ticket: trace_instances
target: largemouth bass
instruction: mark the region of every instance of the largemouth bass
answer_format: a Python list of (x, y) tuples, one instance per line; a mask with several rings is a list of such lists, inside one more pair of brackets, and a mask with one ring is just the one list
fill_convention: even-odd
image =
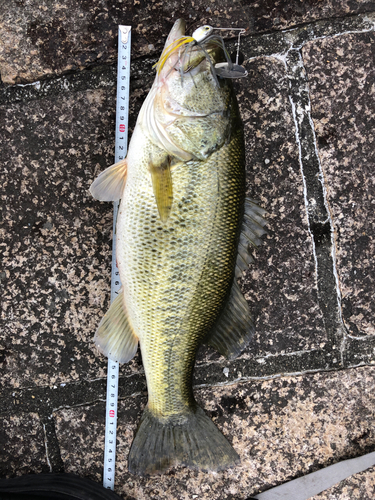
[(216, 76), (214, 64), (225, 62), (225, 53), (219, 39), (212, 36), (198, 45), (191, 37), (185, 37), (185, 23), (180, 19), (173, 26), (158, 64), (155, 81), (142, 107), (130, 143), (127, 158), (101, 173), (90, 188), (95, 199), (110, 201), (121, 198), (116, 231), (117, 261), (123, 288), (98, 326), (95, 338), (98, 349), (111, 359), (126, 363), (134, 356), (139, 342), (147, 381), (148, 403), (144, 411), (129, 454), (129, 471), (140, 475), (160, 473), (175, 465), (214, 471), (234, 466), (240, 458), (226, 439), (195, 401), (192, 388), (192, 376), (196, 352), (202, 342), (211, 345), (228, 358), (235, 358), (252, 338), (253, 325), (247, 304), (241, 293), (236, 279), (253, 259), (249, 254), (249, 245), (257, 246), (264, 231), (264, 211), (252, 201), (245, 198), (245, 166), (243, 128), (230, 81)]

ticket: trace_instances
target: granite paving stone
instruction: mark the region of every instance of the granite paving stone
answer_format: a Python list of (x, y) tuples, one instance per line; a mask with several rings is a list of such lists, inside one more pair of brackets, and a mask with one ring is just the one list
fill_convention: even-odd
[[(127, 473), (127, 456), (146, 398), (142, 395), (122, 400), (119, 407), (118, 418), (117, 472), (115, 491), (125, 498), (189, 499), (195, 495), (212, 500), (242, 499), (276, 485), (344, 459), (364, 454), (375, 445), (374, 421), (375, 417), (374, 367), (363, 367), (351, 370), (305, 375), (297, 377), (281, 377), (273, 380), (251, 381), (220, 387), (195, 388), (197, 400), (230, 441), (241, 457), (241, 465), (227, 471), (216, 473), (206, 473), (182, 468), (174, 469), (164, 475), (141, 478)], [(66, 408), (55, 412), (57, 434), (66, 471), (75, 473), (100, 481), (103, 454), (104, 404), (98, 403), (90, 406), (75, 408)], [(371, 480), (366, 487), (371, 487)]]
[[(0, 339), (3, 368), (1, 386), (22, 387), (34, 385), (51, 385), (72, 380), (96, 378), (104, 375), (105, 360), (95, 349), (92, 340), (96, 327), (109, 304), (112, 218), (112, 205), (94, 201), (88, 191), (89, 185), (98, 173), (113, 162), (114, 109), (114, 88), (109, 91), (97, 90), (63, 95), (59, 100), (45, 99), (0, 108), (2, 133), (3, 179), (1, 190), (3, 220), (1, 245), (3, 254), (1, 281), (3, 292)], [(131, 372), (130, 364), (125, 369)]]
[(209, 0), (203, 3), (190, 0), (160, 2), (155, 0), (149, 2), (124, 0), (87, 0), (56, 2), (45, 0), (0, 0), (0, 69), (2, 81), (7, 84), (31, 82), (48, 76), (74, 71), (97, 65), (113, 63), (116, 57), (118, 24), (133, 26), (132, 57), (155, 55), (161, 50), (165, 37), (174, 21), (180, 17), (187, 19), (190, 34), (200, 25), (209, 24), (214, 26), (246, 28), (247, 34), (279, 30), (316, 20), (367, 12), (374, 10), (373, 0), (361, 0), (354, 2), (347, 0), (309, 0), (302, 2), (298, 0), (266, 0), (262, 2), (251, 0)]
[(0, 418), (0, 477), (10, 477), (30, 473), (50, 472), (50, 468), (47, 459), (45, 444), (45, 436), (42, 423), (37, 413), (26, 413), (19, 415), (14, 414)]
[(317, 299), (316, 273), (311, 234), (309, 233), (304, 199), (303, 186), (291, 106), (288, 95), (288, 80), (283, 62), (275, 58), (257, 58), (246, 65), (249, 72), (248, 81), (242, 82), (238, 89), (241, 115), (244, 121), (247, 162), (247, 195), (256, 200), (268, 213), (268, 234), (263, 244), (254, 254), (254, 262), (245, 273), (241, 281), (247, 299), (256, 320), (256, 337), (249, 350), (252, 356), (257, 355), (282, 354), (305, 350), (317, 350), (323, 347), (326, 341), (326, 333)]
[[(0, 137), (1, 141), (0, 190), (1, 311), (0, 322), (0, 477), (39, 472), (71, 472), (102, 482), (104, 437), (106, 360), (91, 343), (95, 329), (109, 305), (112, 228), (112, 204), (93, 201), (88, 189), (93, 179), (114, 160), (117, 23), (133, 25), (129, 128), (131, 135), (141, 105), (152, 84), (156, 59), (174, 19), (186, 17), (189, 32), (200, 24), (244, 26), (247, 30), (242, 47), (249, 76), (234, 83), (245, 128), (247, 194), (267, 210), (268, 231), (261, 246), (253, 252), (254, 261), (239, 281), (254, 318), (256, 328), (253, 341), (239, 358), (229, 362), (209, 347), (199, 349), (193, 381), (197, 400), (242, 456), (240, 466), (220, 473), (206, 473), (177, 468), (161, 476), (140, 479), (127, 472), (127, 455), (148, 395), (140, 355), (120, 367), (116, 491), (125, 499), (188, 499), (239, 500), (337, 462), (375, 450), (374, 419), (375, 415), (374, 224), (374, 55), (375, 5), (373, 0), (239, 1), (132, 2), (117, 0), (85, 0), (58, 2), (27, 0), (0, 1)], [(312, 500), (374, 499), (374, 468), (348, 478)]]
[(59, 3), (31, 0), (6, 2), (0, 1), (0, 37), (3, 41), (0, 50), (0, 64), (2, 81), (6, 83), (21, 83), (41, 78), (53, 74), (58, 74), (91, 66), (115, 61), (117, 50), (117, 24), (131, 25), (133, 29), (132, 46), (132, 58), (159, 53), (173, 22), (180, 17), (186, 19), (190, 28), (194, 29), (200, 25), (208, 23), (217, 26), (241, 27), (248, 28), (249, 20), (243, 18), (243, 5), (238, 1), (220, 0), (214, 3), (210, 1), (205, 4), (186, 0), (177, 3), (173, 1), (159, 2), (155, 0), (134, 2), (117, 0), (68, 0)]
[(350, 34), (308, 43), (303, 50), (303, 56), (309, 80), (312, 106), (312, 116), (315, 126), (321, 163), (324, 174), (327, 197), (335, 231), (335, 248), (338, 276), (341, 295), (342, 316), (348, 335), (356, 337), (375, 335), (375, 307), (373, 291), (375, 282), (375, 249), (373, 237), (375, 226), (375, 177), (374, 172), (375, 152), (374, 148), (375, 110), (374, 100), (375, 92), (375, 73), (374, 32), (361, 34)]
[[(26, 387), (31, 384), (52, 385), (72, 380), (96, 378), (104, 375), (104, 360), (91, 343), (98, 322), (109, 305), (112, 204), (95, 202), (87, 190), (94, 177), (113, 161), (114, 88), (80, 92), (67, 92), (62, 99), (45, 98), (3, 107), (4, 152), (6, 181), (2, 186), (4, 221), (4, 255), (3, 354), (5, 358), (5, 374), (1, 383), (17, 387)], [(254, 254), (254, 262), (244, 274), (241, 283), (256, 323), (256, 338), (240, 359), (319, 350), (324, 348), (327, 338), (317, 299), (316, 278), (311, 236), (308, 231), (301, 176), (291, 108), (287, 93), (288, 85), (284, 65), (276, 58), (262, 58), (248, 63), (249, 80), (238, 84), (236, 89), (244, 122), (246, 139), (248, 195), (257, 199), (268, 212), (269, 232), (262, 246)], [(142, 99), (148, 90), (135, 78), (131, 95), (131, 129)], [(197, 362), (220, 361), (224, 359), (211, 349), (202, 349)], [(138, 355), (130, 364), (122, 368), (124, 375), (140, 370), (140, 359)], [(17, 348), (11, 345), (13, 338), (17, 338)], [(27, 364), (26, 370), (21, 369), (21, 361)]]
[[(247, 178), (247, 196), (257, 200), (260, 206), (267, 210), (268, 233), (260, 247), (253, 251), (254, 261), (243, 274), (240, 284), (250, 307), (256, 326), (254, 339), (238, 359), (258, 359), (258, 363), (271, 362), (274, 356), (302, 352), (318, 352), (326, 348), (327, 334), (318, 301), (316, 269), (311, 235), (309, 231), (304, 198), (303, 185), (291, 105), (288, 96), (288, 80), (283, 62), (275, 58), (255, 58), (246, 64), (249, 76), (247, 81), (235, 84), (245, 131)], [(213, 349), (202, 350), (198, 353), (197, 362), (223, 360)]]

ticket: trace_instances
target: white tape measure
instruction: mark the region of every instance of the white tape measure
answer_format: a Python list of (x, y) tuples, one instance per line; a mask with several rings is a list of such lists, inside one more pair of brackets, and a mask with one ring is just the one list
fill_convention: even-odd
[[(129, 106), (130, 71), (131, 47), (131, 26), (118, 26), (118, 55), (117, 78), (116, 124), (115, 141), (115, 163), (125, 158), (127, 154), (128, 120)], [(113, 491), (115, 478), (116, 446), (117, 413), (118, 399), (119, 363), (108, 359), (107, 380), (106, 417), (103, 486)], [(121, 287), (121, 283), (116, 261), (116, 225), (119, 202), (114, 202), (112, 262), (111, 285), (111, 303), (115, 299), (119, 292)]]

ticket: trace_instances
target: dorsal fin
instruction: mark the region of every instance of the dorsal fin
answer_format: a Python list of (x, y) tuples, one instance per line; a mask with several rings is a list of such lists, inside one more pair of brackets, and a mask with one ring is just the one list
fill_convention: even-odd
[(266, 214), (266, 211), (258, 206), (255, 201), (249, 198), (246, 198), (245, 203), (245, 210), (238, 250), (238, 256), (236, 264), (235, 275), (237, 278), (242, 275), (243, 271), (247, 270), (249, 264), (253, 262), (253, 258), (249, 253), (249, 244), (256, 249), (261, 243), (261, 237), (268, 232), (264, 228), (267, 222), (263, 216)]

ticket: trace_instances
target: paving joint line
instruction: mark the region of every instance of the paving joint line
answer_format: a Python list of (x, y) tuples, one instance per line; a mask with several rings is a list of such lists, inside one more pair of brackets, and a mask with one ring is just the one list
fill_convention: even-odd
[[(322, 315), (328, 340), (328, 344), (325, 349), (329, 348), (328, 356), (338, 348), (335, 344), (339, 341), (341, 347), (344, 328), (340, 306), (341, 300), (335, 259), (333, 235), (334, 229), (333, 221), (330, 215), (323, 178), (323, 173), (317, 148), (315, 130), (311, 115), (311, 104), (308, 77), (304, 66), (301, 49), (291, 48), (284, 54), (276, 57), (284, 63), (286, 74), (289, 81), (289, 96), (295, 128), (295, 138), (298, 149), (299, 162), (304, 191), (304, 199), (307, 221), (307, 227), (310, 235), (315, 266), (316, 282), (318, 293), (318, 302)], [(343, 367), (343, 357), (340, 350), (340, 363)]]
[[(357, 342), (366, 341), (371, 345), (371, 339), (347, 336), (341, 313), (341, 304), (337, 271), (335, 263), (334, 232), (333, 222), (329, 212), (316, 142), (315, 131), (312, 123), (308, 79), (304, 71), (301, 50), (306, 43), (324, 38), (375, 31), (375, 12), (331, 20), (321, 20), (276, 32), (251, 36), (243, 38), (243, 50), (252, 54), (248, 60), (260, 57), (276, 57), (283, 60), (290, 80), (290, 92), (289, 97), (293, 112), (300, 155), (300, 164), (305, 186), (305, 205), (316, 268), (317, 287), (320, 292), (320, 304), (330, 342), (328, 347), (333, 349), (336, 341), (340, 340), (340, 368), (353, 368), (368, 365), (364, 361), (356, 365), (346, 363), (344, 349), (349, 340)], [(35, 411), (41, 418), (45, 441), (46, 461), (50, 471), (60, 472), (64, 470), (53, 412), (66, 408), (73, 408), (105, 401), (105, 378), (85, 382), (81, 395), (63, 395), (64, 387), (82, 386), (82, 381), (65, 383), (54, 388), (46, 386), (39, 388), (10, 389), (4, 392), (11, 394), (17, 392), (21, 405), (12, 405), (12, 411), (23, 412)], [(4, 105), (55, 96), (65, 92), (111, 88), (115, 89), (116, 75), (116, 63), (107, 66), (91, 68), (83, 71), (21, 86), (17, 85), (0, 89), (0, 105)], [(338, 371), (338, 366), (334, 367), (332, 363), (324, 365), (331, 353), (322, 353), (322, 365), (315, 369), (268, 374), (260, 376), (243, 374), (239, 371), (245, 359), (231, 365), (241, 376), (221, 381), (214, 379), (207, 383), (195, 383), (194, 388), (229, 386), (240, 382), (268, 380), (289, 376), (297, 376), (322, 372)], [(306, 183), (305, 174), (311, 168), (304, 163), (300, 138), (304, 119), (308, 121), (310, 129), (310, 135), (306, 143), (313, 152), (317, 163), (310, 175), (313, 189)], [(335, 290), (337, 305), (333, 313), (324, 311), (321, 288), (328, 279), (320, 280), (319, 271), (328, 262), (332, 276), (329, 281), (330, 293)], [(132, 76), (143, 73), (145, 65), (154, 63), (156, 58), (143, 57), (132, 62)], [(52, 395), (73, 402), (56, 408), (48, 401)], [(318, 195), (318, 209), (312, 209), (309, 197), (310, 193)], [(118, 396), (122, 400), (139, 395), (144, 392), (137, 390), (130, 394)], [(225, 369), (225, 364), (211, 362), (210, 367), (214, 364), (217, 373)], [(94, 401), (82, 400), (90, 397), (91, 390), (98, 391)], [(325, 253), (317, 254), (317, 245), (323, 243)], [(290, 357), (303, 357), (303, 352), (290, 353)], [(249, 369), (256, 374), (256, 358)], [(300, 106), (302, 121), (298, 122), (297, 111)], [(25, 395), (26, 391), (34, 392), (35, 401), (31, 401), (31, 394)], [(206, 365), (202, 365), (196, 369), (203, 374)], [(263, 46), (259, 49), (251, 45), (254, 41)], [(78, 398), (82, 402), (73, 403)], [(269, 48), (264, 46), (271, 41)], [(266, 359), (266, 355), (257, 359)], [(277, 353), (276, 357), (283, 357)], [(306, 358), (299, 362), (304, 363)], [(339, 334), (341, 328), (341, 339)]]
[(46, 461), (49, 468), (49, 472), (53, 472), (58, 473), (65, 471), (64, 463), (61, 454), (60, 444), (57, 437), (56, 430), (55, 420), (52, 414), (48, 414), (50, 413), (42, 410), (39, 414), (42, 423), (45, 441), (46, 457)]
[[(321, 19), (276, 31), (251, 35), (242, 37), (241, 44), (243, 52), (247, 53), (247, 60), (260, 57), (284, 54), (291, 48), (298, 48), (311, 41), (330, 36), (340, 36), (344, 34), (371, 31), (375, 30), (375, 11), (331, 19)], [(24, 102), (56, 96), (66, 92), (73, 92), (111, 88), (115, 91), (117, 61), (103, 65), (88, 67), (81, 71), (70, 72), (60, 75), (55, 75), (24, 84), (7, 85), (3, 84), (0, 88), (0, 106), (20, 102)], [(152, 73), (152, 66), (159, 58), (155, 56), (142, 56), (132, 60), (131, 77), (131, 83), (144, 78), (145, 68), (149, 67), (150, 73)], [(235, 40), (231, 40), (227, 43), (230, 51), (235, 47)]]

